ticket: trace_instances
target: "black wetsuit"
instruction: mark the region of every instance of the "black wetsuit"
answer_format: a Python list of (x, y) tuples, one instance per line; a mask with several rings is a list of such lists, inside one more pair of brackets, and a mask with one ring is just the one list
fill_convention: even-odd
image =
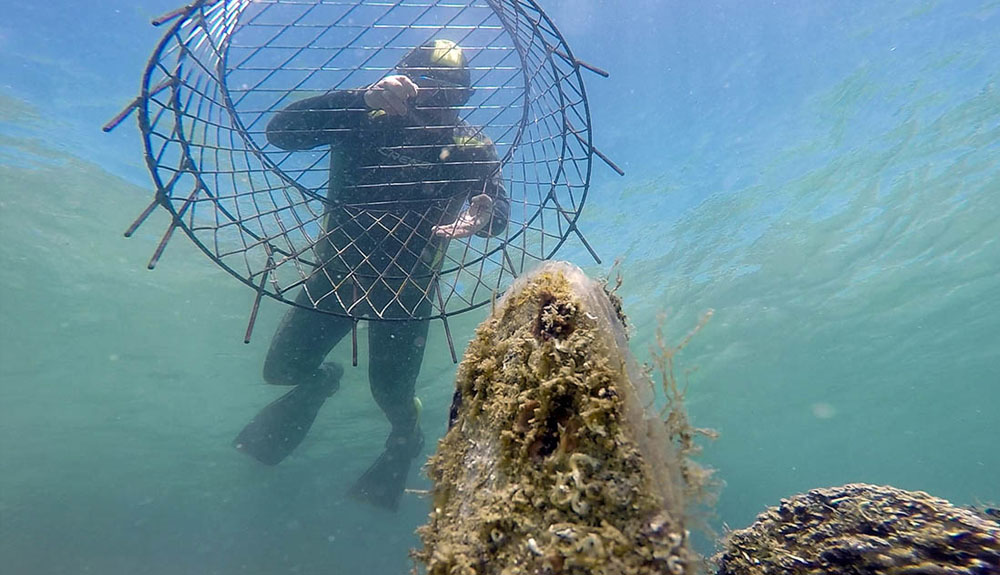
[(323, 234), (314, 254), (321, 262), (296, 300), (300, 306), (288, 311), (273, 338), (264, 369), (265, 380), (276, 385), (299, 385), (322, 379), (324, 356), (351, 331), (353, 320), (302, 308), (313, 308), (374, 318), (397, 318), (397, 321), (373, 321), (369, 324), (369, 378), (373, 396), (392, 424), (394, 433), (407, 433), (415, 426), (414, 385), (420, 368), (428, 321), (398, 321), (404, 317), (427, 316), (431, 308), (435, 273), (441, 269), (448, 240), (432, 235), (431, 227), (453, 222), (473, 195), (487, 194), (494, 200), (491, 223), (477, 235), (500, 235), (506, 228), (510, 204), (502, 185), (496, 148), (480, 131), (457, 119), (449, 126), (430, 126), (419, 120), (419, 111), (401, 117), (366, 108), (361, 90), (343, 90), (296, 102), (278, 113), (267, 126), (268, 142), (284, 150), (306, 150), (329, 144), (331, 148), (329, 203)]

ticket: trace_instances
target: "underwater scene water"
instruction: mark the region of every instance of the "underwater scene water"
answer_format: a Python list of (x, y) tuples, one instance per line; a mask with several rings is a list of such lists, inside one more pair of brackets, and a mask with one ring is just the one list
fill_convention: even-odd
[[(833, 2), (540, 0), (579, 57), (611, 72), (610, 78), (586, 77), (597, 145), (628, 172), (621, 178), (598, 161), (580, 227), (604, 261), (596, 265), (578, 240), (569, 241), (560, 256), (603, 278), (619, 259), (633, 354), (647, 360), (662, 313), (670, 341), (677, 341), (711, 308), (713, 317), (677, 358), (678, 371), (689, 370), (687, 400), (693, 423), (720, 431), (700, 457), (725, 483), (709, 522), (716, 531), (747, 526), (767, 505), (812, 488), (862, 481), (924, 491), (962, 505), (997, 503), (1000, 494), (1000, 1)], [(251, 343), (242, 342), (255, 293), (218, 268), (183, 236), (174, 238), (154, 272), (145, 267), (169, 219), (156, 212), (131, 240), (121, 236), (152, 195), (133, 118), (108, 136), (99, 128), (136, 95), (142, 68), (162, 32), (148, 21), (179, 6), (168, 0), (22, 3), (4, 0), (0, 22), (0, 567), (9, 574), (115, 573), (148, 574), (405, 573), (428, 502), (409, 494), (395, 514), (349, 500), (345, 492), (381, 450), (388, 427), (368, 390), (366, 346), (300, 448), (278, 467), (265, 467), (231, 449), (232, 438), (260, 407), (284, 391), (263, 384), (261, 366), (284, 305), (264, 299)], [(418, 385), (429, 449), (445, 431), (456, 371), (440, 323), (433, 324)], [(483, 308), (454, 318), (450, 325), (460, 352), (488, 311)], [(350, 365), (349, 341), (330, 356)], [(408, 484), (427, 489), (428, 479), (414, 471)]]

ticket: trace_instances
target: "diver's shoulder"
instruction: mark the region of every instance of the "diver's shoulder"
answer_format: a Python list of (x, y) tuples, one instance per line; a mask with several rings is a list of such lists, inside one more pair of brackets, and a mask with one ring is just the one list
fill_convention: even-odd
[(477, 149), (488, 149), (494, 146), (493, 142), (481, 127), (471, 125), (463, 120), (461, 124), (454, 129), (452, 136), (454, 145), (460, 148)]

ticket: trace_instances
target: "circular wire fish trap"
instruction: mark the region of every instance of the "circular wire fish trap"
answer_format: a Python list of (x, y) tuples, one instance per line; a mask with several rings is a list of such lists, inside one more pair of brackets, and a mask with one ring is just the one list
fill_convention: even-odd
[[(220, 266), (258, 292), (247, 338), (262, 296), (356, 320), (443, 319), (488, 303), (527, 267), (551, 257), (572, 233), (597, 257), (576, 226), (587, 197), (594, 154), (622, 173), (593, 147), (589, 111), (581, 69), (607, 74), (576, 59), (552, 22), (532, 0), (358, 0), (201, 0), (153, 22), (170, 26), (146, 68), (139, 97), (104, 128), (110, 130), (137, 109), (147, 163), (156, 187), (155, 199), (125, 234), (130, 236), (157, 206), (168, 210), (173, 220), (148, 265), (152, 269), (178, 227)], [(399, 70), (399, 62), (436, 39), (459, 47), (472, 80), (468, 100), (448, 103), (460, 119), (446, 127), (407, 117), (378, 129), (376, 112), (363, 106), (363, 89)], [(348, 94), (323, 110), (337, 113), (308, 144), (279, 147), (270, 124), (292, 104), (332, 94)], [(437, 236), (434, 226), (448, 225), (480, 193), (491, 197), (494, 213), (485, 233), (451, 240)]]

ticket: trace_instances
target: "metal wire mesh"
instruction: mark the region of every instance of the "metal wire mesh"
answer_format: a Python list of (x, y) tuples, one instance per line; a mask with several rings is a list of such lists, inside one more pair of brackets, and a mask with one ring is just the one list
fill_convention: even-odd
[[(177, 226), (223, 268), (264, 295), (297, 305), (356, 319), (414, 319), (446, 317), (487, 303), (525, 268), (554, 254), (575, 228), (589, 187), (592, 154), (589, 111), (578, 62), (544, 12), (531, 0), (438, 1), (432, 0), (207, 0), (182, 8), (150, 60), (137, 102), (148, 164), (157, 188), (155, 201), (135, 225), (157, 205), (173, 213), (174, 223), (154, 255), (152, 266)], [(353, 176), (332, 195), (330, 179), (342, 161), (337, 146), (319, 146), (304, 150), (283, 150), (268, 140), (267, 125), (276, 114), (294, 102), (331, 92), (363, 89), (393, 71), (402, 57), (433, 38), (457, 42), (467, 56), (475, 94), (459, 108), (464, 134), (488, 150), (455, 158), (475, 167), (465, 181), (440, 171), (447, 152), (435, 142), (377, 145), (382, 161), (351, 167)], [(440, 241), (429, 230), (454, 218), (456, 207), (491, 184), (509, 205), (506, 227), (494, 235)]]

